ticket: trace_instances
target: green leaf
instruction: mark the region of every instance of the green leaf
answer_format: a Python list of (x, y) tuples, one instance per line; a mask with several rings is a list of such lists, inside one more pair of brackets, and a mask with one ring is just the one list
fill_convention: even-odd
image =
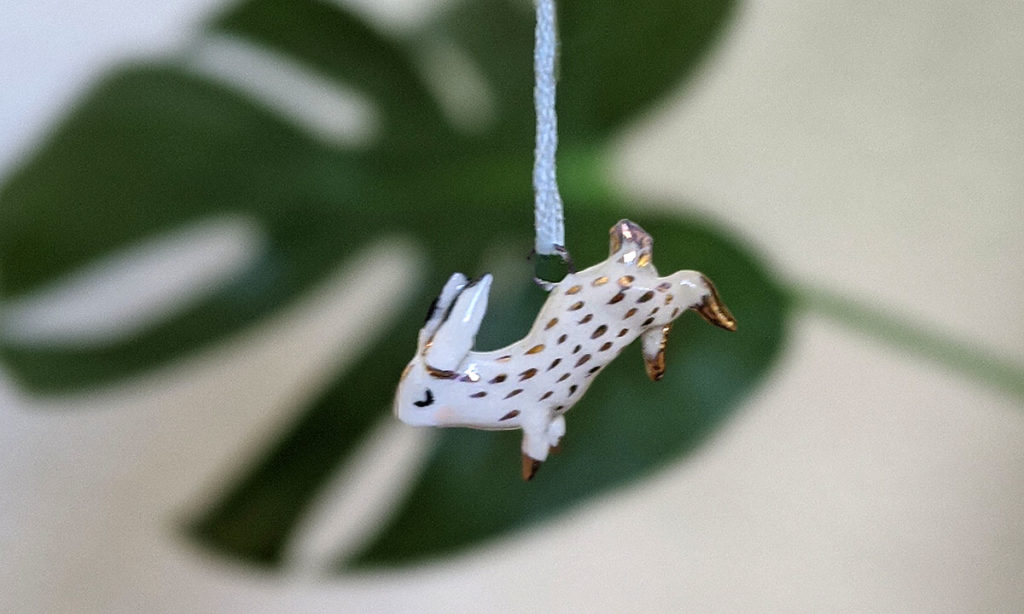
[[(255, 563), (276, 564), (313, 499), (374, 424), (385, 418), (400, 370), (411, 356), (422, 313), (452, 270), (477, 275), (489, 252), (522, 254), (520, 275), (495, 292), (479, 342), (495, 348), (523, 335), (544, 296), (532, 283), (526, 256), (532, 243), (532, 13), (527, 2), (488, 0), (464, 2), (403, 39), (385, 36), (328, 2), (256, 0), (231, 7), (212, 22), (208, 31), (244, 38), (364, 93), (382, 114), (382, 138), (362, 147), (330, 146), (240, 93), (172, 62), (124, 67), (95, 87), (41, 149), (0, 188), (0, 287), (6, 300), (37, 290), (84, 266), (187, 225), (222, 214), (242, 215), (263, 230), (267, 244), (249, 267), (194, 304), (131, 336), (102, 344), (48, 346), (0, 341), (4, 364), (25, 387), (50, 393), (107, 384), (191, 353), (273, 313), (310, 288), (381, 234), (404, 236), (422, 249), (424, 271), (409, 303), (400, 307), (395, 325), (330, 386), (191, 526), (194, 535), (221, 552)], [(687, 452), (728, 415), (767, 371), (785, 334), (786, 303), (769, 275), (727, 233), (696, 221), (637, 217), (655, 237), (661, 269), (700, 268), (712, 277), (740, 321), (740, 333), (729, 335), (689, 318), (675, 328), (665, 380), (650, 384), (634, 349), (603, 374), (570, 418), (565, 453), (549, 461), (533, 484), (518, 480), (518, 435), (446, 431), (416, 485), (384, 531), (350, 562), (360, 565), (406, 562), (440, 555), (551, 516), (650, 472)], [(611, 133), (689, 75), (725, 21), (731, 2), (621, 4), (612, 0), (562, 0), (563, 60), (559, 105), (569, 170), (566, 194), (568, 243), (581, 266), (605, 258), (608, 228), (620, 217), (636, 217), (639, 210), (606, 198), (610, 190), (597, 170)], [(419, 48), (441, 38), (455, 41), (481, 70), (497, 104), (496, 121), (482, 133), (465, 137), (445, 124), (412, 58)], [(461, 523), (434, 524), (455, 512)]]
[(629, 2), (559, 2), (559, 24), (561, 37), (559, 99), (559, 123), (565, 130), (564, 142), (571, 144), (609, 135), (682, 83), (695, 70), (719, 36), (732, 14), (736, 2), (719, 0), (636, 0)]
[[(710, 49), (731, 17), (735, 3), (731, 0), (640, 0), (632, 2), (565, 0), (558, 2), (559, 54), (559, 76), (557, 106), (560, 132), (559, 140), (565, 150), (592, 145), (595, 139), (604, 140), (690, 76)], [(530, 2), (511, 0), (476, 0), (455, 5), (452, 9), (441, 14), (419, 33), (420, 40), (449, 40), (468, 52), (491, 86), (502, 122), (492, 136), (515, 142), (517, 147), (532, 147), (534, 117), (533, 98), (533, 54), (534, 15)]]
[(212, 31), (240, 37), (283, 54), (336, 81), (353, 87), (367, 95), (383, 111), (385, 136), (389, 147), (397, 147), (403, 140), (409, 145), (422, 145), (422, 140), (437, 141), (449, 134), (436, 103), (422, 82), (420, 74), (412, 65), (409, 54), (401, 44), (376, 31), (353, 15), (339, 10), (326, 3), (309, 0), (256, 0), (236, 5), (214, 20), (210, 27)]
[[(8, 298), (33, 290), (101, 257), (203, 219), (225, 214), (243, 214), (254, 220), (267, 235), (267, 246), (253, 266), (192, 307), (129, 339), (102, 346), (35, 346), (5, 343), (2, 354), (20, 382), (32, 388), (53, 391), (73, 389), (131, 375), (198, 347), (266, 316), (337, 267), (345, 255), (337, 253), (338, 228), (351, 228), (359, 210), (337, 207), (335, 203), (364, 201), (376, 176), (355, 153), (326, 150), (266, 110), (231, 91), (198, 78), (172, 65), (133, 66), (100, 83), (57, 131), (46, 147), (18, 171), (0, 191), (0, 260), (4, 268), (3, 295)], [(356, 251), (371, 237), (357, 234), (346, 245)], [(332, 168), (330, 180), (322, 176)]]

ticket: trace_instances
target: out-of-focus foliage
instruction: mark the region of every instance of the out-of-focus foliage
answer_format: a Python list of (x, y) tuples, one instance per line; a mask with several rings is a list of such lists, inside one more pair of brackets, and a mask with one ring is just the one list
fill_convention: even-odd
[[(175, 60), (124, 66), (96, 85), (30, 160), (7, 180), (0, 193), (0, 257), (4, 297), (22, 296), (119, 249), (220, 214), (241, 214), (257, 222), (268, 239), (260, 258), (203, 300), (132, 336), (102, 345), (34, 345), (0, 340), (5, 365), (27, 388), (50, 394), (106, 385), (188, 354), (275, 313), (383, 234), (408, 237), (426, 254), (422, 279), (391, 330), (369, 347), (241, 477), (190, 526), (191, 534), (217, 550), (254, 562), (274, 565), (314, 496), (375, 424), (385, 418), (398, 375), (412, 351), (423, 313), (451, 271), (480, 274), (483, 254), (497, 244), (526, 255), (533, 243), (530, 176), (533, 146), (532, 67), (533, 15), (530, 3), (510, 0), (472, 0), (455, 6), (402, 38), (380, 32), (337, 6), (308, 0), (257, 0), (238, 4), (211, 21), (207, 29), (272, 50), (368, 97), (380, 113), (381, 134), (367, 145), (330, 145), (303, 132), (273, 110)], [(570, 416), (564, 454), (551, 458), (531, 484), (518, 481), (518, 433), (444, 432), (415, 485), (381, 532), (346, 564), (391, 564), (432, 557), (559, 513), (613, 487), (624, 485), (690, 450), (732, 411), (766, 372), (784, 337), (786, 300), (768, 272), (737, 241), (705, 221), (654, 216), (610, 190), (591, 164), (623, 125), (686, 80), (730, 17), (731, 1), (560, 1), (561, 54), (559, 107), (569, 247), (583, 267), (606, 256), (606, 230), (620, 217), (632, 217), (656, 237), (655, 260), (663, 271), (696, 268), (712, 276), (741, 325), (732, 336), (685, 316), (673, 333), (664, 381), (648, 382), (635, 347), (603, 374)], [(455, 45), (471, 57), (491, 91), (496, 119), (478, 132), (454, 129), (432, 96), (415, 58), (421, 49), (439, 42)], [(479, 343), (493, 348), (524, 333), (543, 298), (525, 265), (518, 290), (496, 290)]]

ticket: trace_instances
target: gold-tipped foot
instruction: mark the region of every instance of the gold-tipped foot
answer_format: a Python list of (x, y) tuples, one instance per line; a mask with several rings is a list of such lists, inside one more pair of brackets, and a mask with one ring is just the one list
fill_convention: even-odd
[(664, 352), (660, 352), (653, 360), (645, 360), (646, 373), (651, 381), (659, 381), (664, 376), (665, 368)]
[(709, 279), (704, 276), (704, 280), (709, 290), (709, 294), (704, 299), (701, 304), (693, 308), (696, 311), (708, 322), (725, 330), (734, 331), (737, 329), (737, 324), (735, 319), (721, 300), (716, 289)]
[(541, 462), (523, 453), (522, 458), (522, 474), (524, 481), (531, 481), (539, 469)]
[(645, 368), (647, 374), (652, 381), (659, 381), (664, 375), (666, 367), (665, 362), (665, 349), (667, 344), (668, 336), (672, 327), (671, 323), (662, 327), (660, 334), (660, 338), (657, 352), (652, 356), (645, 355)]

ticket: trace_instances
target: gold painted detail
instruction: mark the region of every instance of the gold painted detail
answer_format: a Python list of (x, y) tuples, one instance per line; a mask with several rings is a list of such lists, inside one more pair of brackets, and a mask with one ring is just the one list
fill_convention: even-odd
[(577, 284), (578, 285), (574, 285), (568, 289), (565, 293), (567, 295), (573, 295), (579, 293), (582, 288), (582, 286)]
[(645, 358), (645, 366), (647, 374), (652, 381), (658, 381), (663, 377), (665, 370), (665, 350), (668, 338), (672, 325), (668, 324), (662, 327), (661, 333), (662, 333), (657, 353), (651, 358)]
[(709, 293), (704, 299), (700, 305), (694, 308), (705, 320), (714, 325), (729, 331), (735, 331), (737, 327), (736, 321), (725, 305), (721, 301), (715, 288), (711, 282), (707, 277), (701, 277), (709, 289)]
[(569, 311), (575, 311), (580, 309), (584, 306), (584, 302), (582, 301), (578, 301), (569, 307)]
[(431, 367), (429, 364), (424, 363), (425, 368), (429, 376), (439, 379), (455, 379), (459, 376), (455, 371), (447, 370), (442, 370)]
[(528, 355), (537, 354), (545, 349), (545, 344), (537, 344), (529, 349), (526, 353)]
[(634, 280), (634, 276), (628, 275), (620, 277), (617, 281), (618, 285), (623, 288), (630, 288)]
[(603, 276), (596, 278), (592, 283), (593, 286), (597, 287), (606, 284), (609, 280), (610, 279), (606, 276)]
[(555, 326), (559, 322), (558, 318), (552, 318), (547, 324), (545, 327), (545, 330), (548, 330)]

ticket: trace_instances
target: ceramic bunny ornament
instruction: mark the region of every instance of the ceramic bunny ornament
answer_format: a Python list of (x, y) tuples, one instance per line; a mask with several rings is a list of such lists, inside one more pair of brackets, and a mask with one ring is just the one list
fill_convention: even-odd
[(610, 258), (580, 272), (570, 274), (550, 289), (549, 296), (526, 337), (508, 347), (488, 352), (470, 351), (487, 307), (491, 275), (471, 281), (458, 272), (450, 277), (433, 305), (419, 336), (416, 353), (401, 376), (393, 410), (399, 419), (413, 426), (465, 427), (490, 430), (522, 429), (523, 477), (529, 481), (566, 431), (564, 413), (582, 397), (595, 376), (635, 339), (640, 336), (647, 373), (655, 382), (664, 374), (664, 349), (672, 323), (686, 309), (696, 310), (706, 321), (728, 330), (736, 330), (736, 323), (708, 279), (696, 271), (682, 271), (660, 278), (652, 262), (652, 237), (636, 224), (624, 219), (610, 228)]

